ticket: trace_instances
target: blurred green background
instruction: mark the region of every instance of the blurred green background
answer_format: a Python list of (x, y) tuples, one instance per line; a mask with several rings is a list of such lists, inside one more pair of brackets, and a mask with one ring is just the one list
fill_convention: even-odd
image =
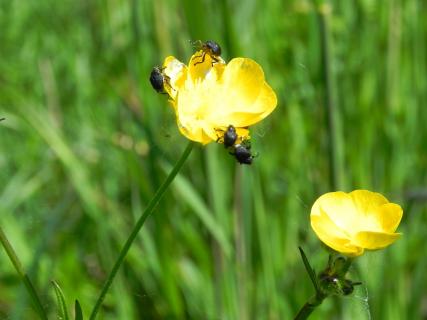
[[(58, 312), (50, 279), (59, 282), (70, 308), (78, 298), (87, 317), (121, 247), (134, 223), (187, 144), (176, 128), (174, 116), (165, 96), (155, 93), (148, 80), (151, 69), (169, 54), (187, 62), (193, 50), (189, 41), (213, 39), (221, 44), (225, 60), (238, 56), (251, 57), (263, 66), (267, 81), (276, 91), (279, 103), (273, 115), (252, 129), (253, 149), (259, 153), (252, 166), (239, 166), (220, 144), (197, 147), (157, 209), (141, 231), (103, 304), (99, 319), (291, 319), (314, 291), (300, 259), (298, 247), (302, 245), (317, 271), (326, 266), (327, 254), (309, 226), (310, 207), (317, 197), (328, 191), (363, 188), (377, 191), (404, 207), (404, 218), (399, 229), (405, 235), (388, 249), (359, 257), (351, 270), (352, 279), (364, 282), (351, 297), (327, 300), (315, 312), (311, 319), (427, 319), (427, 212), (424, 204), (427, 199), (427, 66), (427, 3), (421, 0), (359, 1), (331, 1), (330, 5), (308, 1), (259, 0), (150, 1), (124, 0), (0, 1), (0, 117), (7, 117), (0, 124), (0, 223), (35, 285), (52, 320)], [(4, 250), (0, 248), (0, 319), (37, 319), (30, 300)]]

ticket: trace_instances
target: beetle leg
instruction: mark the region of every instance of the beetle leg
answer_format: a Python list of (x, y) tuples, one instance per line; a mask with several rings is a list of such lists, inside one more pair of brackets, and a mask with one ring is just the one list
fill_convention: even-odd
[(202, 60), (198, 62), (194, 63), (194, 67), (195, 66), (198, 64), (200, 64), (204, 62), (205, 61), (206, 53), (205, 51), (202, 55)]

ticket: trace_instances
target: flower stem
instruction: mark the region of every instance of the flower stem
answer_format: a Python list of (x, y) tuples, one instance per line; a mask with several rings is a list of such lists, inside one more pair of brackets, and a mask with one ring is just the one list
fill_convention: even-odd
[(46, 320), (48, 319), (39, 297), (31, 281), (23, 268), (21, 263), (12, 246), (8, 240), (6, 236), (1, 227), (0, 228), (0, 241), (4, 248), (16, 271), (21, 279), (27, 290), (31, 298), (37, 312), (40, 318), (41, 319)]
[(319, 293), (316, 294), (316, 295), (311, 298), (304, 305), (300, 310), (294, 319), (295, 320), (303, 320), (307, 319), (317, 306), (319, 306), (327, 296)]
[(138, 233), (146, 220), (152, 213), (158, 204), (166, 190), (182, 167), (192, 150), (194, 143), (190, 141), (188, 145), (170, 173), (166, 179), (156, 192), (154, 196), (151, 200), (139, 219), (136, 223), (132, 231), (124, 245), (112, 269), (105, 282), (101, 292), (92, 311), (89, 319), (94, 320), (105, 297), (122, 263)]
[(311, 266), (302, 247), (299, 247), (300, 254), (304, 264), (306, 270), (309, 275), (316, 293), (310, 300), (305, 303), (296, 316), (294, 320), (300, 320), (307, 319), (308, 317), (314, 310), (318, 305), (320, 305), (327, 296), (321, 289), (319, 285), (317, 277), (315, 271)]
[(359, 285), (361, 282), (354, 282), (345, 278), (353, 260), (352, 258), (348, 258), (344, 259), (341, 255), (335, 258), (330, 253), (326, 269), (317, 276), (314, 270), (311, 266), (302, 248), (299, 246), (300, 253), (306, 269), (312, 281), (316, 294), (308, 300), (300, 310), (294, 319), (295, 320), (303, 320), (307, 319), (314, 309), (322, 303), (324, 299), (331, 295), (348, 295), (352, 293), (355, 285)]

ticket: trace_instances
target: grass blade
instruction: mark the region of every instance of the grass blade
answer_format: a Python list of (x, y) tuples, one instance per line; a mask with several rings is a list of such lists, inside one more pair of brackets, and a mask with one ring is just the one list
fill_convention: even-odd
[(65, 298), (61, 289), (59, 285), (53, 279), (51, 282), (54, 288), (56, 297), (57, 299), (57, 303), (59, 311), (59, 315), (60, 319), (69, 320), (68, 311), (66, 305)]

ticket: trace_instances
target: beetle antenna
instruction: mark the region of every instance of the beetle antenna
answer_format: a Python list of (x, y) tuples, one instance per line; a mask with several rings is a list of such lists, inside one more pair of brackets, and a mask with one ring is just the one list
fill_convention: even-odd
[(190, 44), (195, 48), (201, 48), (203, 44), (204, 43), (200, 40), (193, 40), (195, 41), (189, 40)]

